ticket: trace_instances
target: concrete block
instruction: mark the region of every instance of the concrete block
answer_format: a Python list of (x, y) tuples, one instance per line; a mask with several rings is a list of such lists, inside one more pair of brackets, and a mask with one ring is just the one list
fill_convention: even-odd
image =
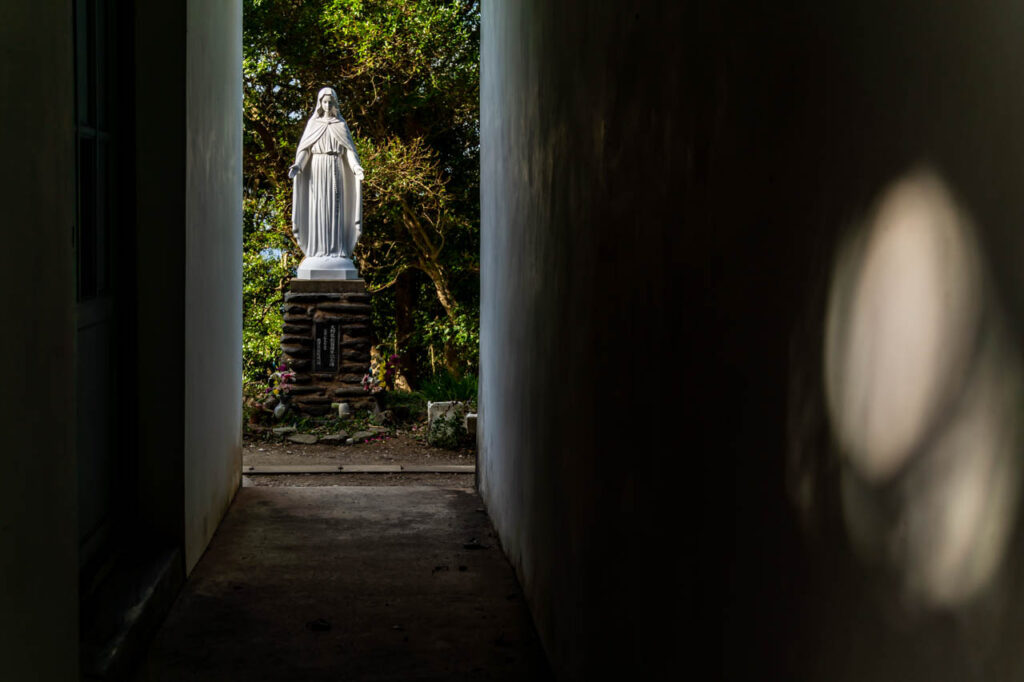
[(460, 417), (464, 418), (468, 410), (466, 403), (461, 401), (440, 401), (436, 402), (428, 402), (427, 409), (428, 424), (432, 426), (435, 420), (440, 417)]

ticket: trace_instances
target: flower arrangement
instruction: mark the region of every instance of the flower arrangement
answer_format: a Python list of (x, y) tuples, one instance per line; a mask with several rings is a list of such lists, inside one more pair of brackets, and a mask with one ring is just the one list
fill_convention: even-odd
[(370, 393), (377, 393), (386, 389), (393, 391), (398, 372), (399, 364), (399, 355), (392, 353), (383, 362), (371, 361), (370, 373), (365, 374), (361, 382), (364, 390)]
[(269, 401), (276, 400), (277, 404), (273, 409), (274, 415), (279, 418), (283, 415), (287, 408), (288, 403), (291, 396), (291, 384), (294, 380), (295, 374), (284, 362), (281, 362), (274, 373), (269, 376), (269, 385), (266, 389), (266, 393)]
[(361, 381), (361, 384), (364, 390), (369, 393), (378, 393), (383, 390), (383, 386), (381, 386), (374, 370), (374, 368), (371, 364), (371, 372), (364, 375)]

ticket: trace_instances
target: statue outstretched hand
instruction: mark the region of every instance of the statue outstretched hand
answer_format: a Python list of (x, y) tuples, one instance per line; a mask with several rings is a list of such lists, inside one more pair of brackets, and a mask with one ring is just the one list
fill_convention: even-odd
[(292, 165), (289, 169), (288, 175), (289, 179), (293, 179), (301, 172), (299, 167), (296, 163), (296, 165)]
[(361, 166), (356, 166), (353, 170), (354, 175), (358, 180), (362, 181), (364, 177), (364, 172)]

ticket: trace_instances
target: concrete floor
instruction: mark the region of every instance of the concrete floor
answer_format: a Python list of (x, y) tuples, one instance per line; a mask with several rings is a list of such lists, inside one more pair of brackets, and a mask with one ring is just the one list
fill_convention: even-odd
[[(499, 548), (479, 497), (472, 490), (429, 487), (243, 487), (155, 640), (140, 671), (138, 680), (245, 680), (543, 680), (550, 675), (514, 574)], [(486, 548), (466, 548), (474, 539)]]

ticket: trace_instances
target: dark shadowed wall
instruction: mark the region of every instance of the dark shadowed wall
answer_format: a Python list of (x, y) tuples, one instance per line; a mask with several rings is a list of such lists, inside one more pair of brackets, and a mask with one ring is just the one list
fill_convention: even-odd
[[(524, 0), (484, 3), (482, 35), (482, 290), (479, 484), (506, 551), (519, 573), (548, 654), (562, 679), (589, 679), (615, 672), (629, 678), (858, 679), (1005, 679), (1019, 674), (1021, 620), (984, 604), (1024, 604), (1017, 582), (1019, 557), (1003, 551), (983, 590), (955, 606), (902, 605), (899, 567), (879, 572), (852, 549), (839, 482), (851, 466), (831, 434), (823, 389), (824, 323), (832, 266), (842, 237), (862, 224), (891, 185), (923, 167), (940, 180), (976, 229), (986, 283), (984, 309), (999, 308), (1010, 340), (1024, 309), (1024, 131), (1024, 52), (1019, 48), (1024, 12), (1010, 3), (952, 9), (914, 2), (769, 5)], [(1004, 360), (1016, 362), (1020, 344), (1010, 341)], [(1015, 507), (1002, 521), (1016, 529)]]
[[(133, 518), (117, 520), (129, 530), (109, 554), (123, 559), (121, 592), (144, 594), (91, 633), (80, 595), (78, 468), (76, 413), (85, 407), (76, 401), (76, 266), (72, 239), (76, 218), (74, 2), (0, 3), (0, 141), (9, 158), (0, 172), (1, 233), (0, 276), (6, 306), (0, 314), (0, 346), (6, 366), (0, 420), (6, 439), (0, 450), (6, 490), (0, 497), (0, 680), (75, 680), (80, 676), (80, 637), (104, 644), (122, 624), (137, 622), (150, 578), (129, 560), (153, 547), (171, 546), (182, 574), (198, 561), (240, 483), (241, 437), (241, 2), (115, 3), (133, 36), (105, 36), (104, 41), (135, 47), (114, 70), (125, 127), (115, 132), (131, 167), (116, 174), (128, 238), (122, 251), (136, 249), (132, 280), (118, 281), (120, 314), (133, 323), (112, 349), (138, 385), (120, 396), (113, 409), (118, 433), (124, 433), (123, 469), (103, 481), (124, 488), (118, 495), (132, 500)], [(112, 655), (136, 656), (141, 651), (121, 641)], [(115, 607), (103, 603), (103, 617)]]
[[(9, 485), (0, 502), (0, 676), (9, 679), (74, 679), (77, 668), (77, 590), (78, 546), (74, 384), (74, 273), (71, 235), (74, 222), (73, 40), (70, 2), (31, 6), (8, 3), (0, 7), (0, 138), (10, 159), (0, 173), (0, 194), (6, 207), (0, 229), (6, 242), (0, 250), (0, 278), (8, 307), (3, 317), (0, 347), (7, 366), (5, 397), (0, 400), (0, 419), (9, 438), (0, 450)], [(54, 100), (54, 106), (40, 107), (41, 101)]]

